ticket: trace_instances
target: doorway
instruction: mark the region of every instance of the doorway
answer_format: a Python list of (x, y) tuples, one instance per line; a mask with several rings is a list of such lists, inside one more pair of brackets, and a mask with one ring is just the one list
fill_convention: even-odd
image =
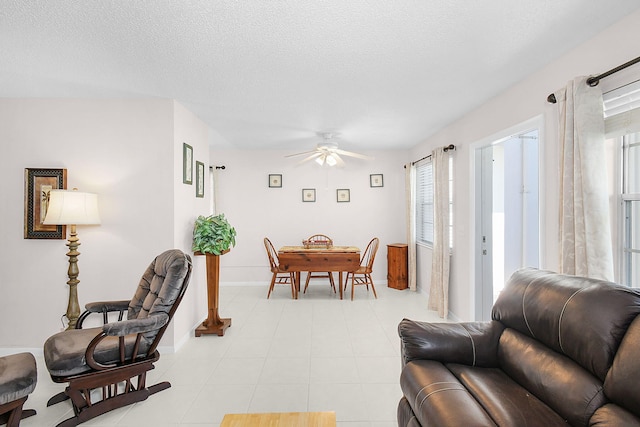
[(540, 236), (539, 169), (539, 128), (534, 128), (491, 141), (476, 149), (476, 169), (479, 180), (475, 190), (478, 209), (476, 214), (477, 230), (476, 239), (478, 274), (477, 290), (478, 300), (476, 306), (479, 312), (476, 317), (481, 320), (489, 320), (492, 308), (506, 281), (518, 269), (526, 266), (539, 267)]

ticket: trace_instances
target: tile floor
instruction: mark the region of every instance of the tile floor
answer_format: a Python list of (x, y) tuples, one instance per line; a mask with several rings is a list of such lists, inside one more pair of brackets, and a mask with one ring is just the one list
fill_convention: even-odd
[[(148, 400), (116, 410), (87, 422), (82, 426), (147, 426), (170, 427), (188, 426), (217, 427), (225, 413), (335, 411), (339, 427), (396, 427), (396, 407), (401, 395), (399, 384), (400, 358), (396, 327), (403, 317), (419, 320), (440, 321), (436, 313), (427, 310), (427, 300), (423, 295), (406, 290), (400, 291), (378, 284), (378, 300), (363, 287), (356, 288), (355, 300), (341, 300), (331, 291), (326, 279), (313, 279), (308, 291), (298, 300), (291, 300), (289, 287), (277, 287), (270, 299), (266, 300), (267, 286), (223, 286), (220, 290), (220, 311), (222, 317), (232, 317), (232, 324), (223, 337), (211, 336), (193, 337), (174, 354), (163, 353), (154, 370), (149, 373), (148, 384), (169, 380), (172, 388), (151, 396)], [(38, 414), (23, 421), (22, 427), (53, 426), (71, 415), (71, 406), (67, 401), (47, 408), (46, 400), (64, 388), (50, 380), (42, 359), (38, 357), (39, 380), (36, 389), (24, 406), (38, 410)]]

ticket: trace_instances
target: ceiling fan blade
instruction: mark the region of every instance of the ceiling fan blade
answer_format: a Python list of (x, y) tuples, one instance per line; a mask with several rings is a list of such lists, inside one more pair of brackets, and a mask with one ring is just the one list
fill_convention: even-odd
[(372, 157), (357, 153), (346, 151), (339, 149), (335, 149), (334, 151), (335, 153), (343, 155), (362, 159), (367, 160), (371, 160), (374, 158)]
[[(316, 158), (322, 155), (322, 153), (318, 152), (312, 152), (315, 153), (301, 160), (298, 164), (301, 164), (308, 161)], [(300, 153), (303, 154), (307, 154), (305, 153)]]
[(340, 167), (344, 167), (345, 165), (345, 163), (341, 157), (336, 153), (332, 156), (336, 159), (337, 163), (337, 166)]
[(312, 151), (308, 151), (294, 154), (286, 155), (283, 157), (292, 157), (297, 156), (304, 155), (312, 153), (316, 153), (316, 150), (310, 150)]

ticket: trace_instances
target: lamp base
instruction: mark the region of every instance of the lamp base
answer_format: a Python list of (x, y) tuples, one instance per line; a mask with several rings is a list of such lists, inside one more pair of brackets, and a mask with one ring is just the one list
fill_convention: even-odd
[(69, 249), (66, 255), (69, 257), (68, 278), (67, 284), (69, 285), (69, 297), (66, 316), (69, 321), (67, 330), (75, 329), (76, 327), (77, 320), (80, 314), (80, 308), (78, 300), (77, 287), (80, 281), (77, 278), (79, 274), (77, 259), (80, 254), (77, 250), (80, 244), (77, 236), (75, 224), (70, 226), (71, 230), (67, 245)]

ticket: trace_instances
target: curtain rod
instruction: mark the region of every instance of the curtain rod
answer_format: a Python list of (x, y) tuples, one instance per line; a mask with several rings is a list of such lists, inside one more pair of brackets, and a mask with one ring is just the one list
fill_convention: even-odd
[[(455, 150), (455, 145), (451, 144), (450, 145), (443, 147), (443, 151), (446, 152), (450, 150)], [(421, 161), (432, 157), (431, 153), (430, 155), (429, 155), (410, 163), (413, 165)]]
[[(598, 85), (601, 79), (607, 77), (633, 65), (640, 62), (640, 56), (634, 59), (601, 74), (593, 77), (588, 78), (586, 82), (589, 86), (594, 87)], [(556, 103), (557, 101), (553, 93), (547, 97), (547, 102), (552, 103)]]

